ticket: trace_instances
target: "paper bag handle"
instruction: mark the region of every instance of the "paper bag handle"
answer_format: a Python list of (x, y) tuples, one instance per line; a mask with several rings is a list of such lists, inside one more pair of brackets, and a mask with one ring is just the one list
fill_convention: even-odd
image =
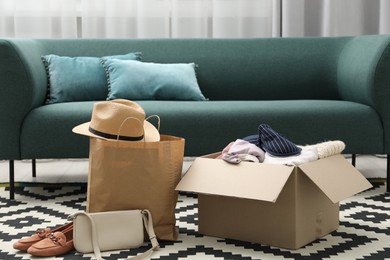
[(148, 121), (149, 119), (154, 117), (157, 118), (158, 122), (157, 123), (157, 130), (160, 131), (160, 121), (161, 121), (159, 116), (155, 114), (156, 115), (151, 115), (146, 118), (145, 120)]
[[(123, 127), (128, 120), (136, 120), (140, 124), (143, 131), (143, 136), (145, 136), (144, 127), (143, 129), (143, 124), (138, 118), (134, 117), (128, 117), (124, 119), (120, 126), (118, 130), (117, 137), (117, 141), (119, 141), (120, 134)], [(153, 117), (157, 118), (158, 122), (157, 123), (157, 130), (160, 131), (160, 117), (157, 115), (151, 115), (144, 119), (147, 121), (151, 118)], [(145, 138), (143, 138), (144, 140), (145, 143)]]

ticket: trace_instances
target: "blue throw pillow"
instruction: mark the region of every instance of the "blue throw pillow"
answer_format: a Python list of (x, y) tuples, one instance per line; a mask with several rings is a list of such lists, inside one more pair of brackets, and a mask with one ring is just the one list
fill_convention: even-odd
[(143, 100), (190, 100), (201, 101), (206, 100), (200, 89), (197, 81), (195, 69), (196, 65), (193, 63), (161, 64), (127, 60), (127, 61), (122, 60), (106, 59), (103, 58), (102, 61), (108, 76), (108, 100), (118, 99)]
[[(48, 95), (46, 101), (47, 104), (76, 101), (84, 101), (105, 100), (107, 96), (107, 80), (104, 69), (102, 65), (99, 57), (71, 57), (52, 55), (47, 55), (42, 57), (43, 62), (47, 73), (48, 81)], [(123, 55), (107, 56), (105, 58), (121, 59), (126, 60), (140, 60), (141, 53), (136, 52)]]

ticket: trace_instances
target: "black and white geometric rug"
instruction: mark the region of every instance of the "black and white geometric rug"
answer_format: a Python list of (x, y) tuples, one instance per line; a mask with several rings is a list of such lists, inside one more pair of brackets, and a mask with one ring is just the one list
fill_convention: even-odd
[[(289, 250), (257, 244), (219, 238), (204, 236), (197, 233), (197, 195), (181, 193), (178, 200), (176, 213), (178, 226), (180, 234), (178, 240), (174, 242), (160, 242), (160, 250), (152, 254), (152, 259), (301, 259), (376, 259), (390, 259), (390, 193), (386, 193), (383, 183), (374, 184), (374, 188), (340, 202), (340, 226), (338, 230), (298, 250)], [(0, 186), (0, 259), (60, 259), (81, 260), (94, 259), (92, 254), (81, 255), (74, 251), (66, 255), (50, 258), (33, 258), (27, 253), (20, 252), (13, 249), (12, 245), (17, 239), (33, 234), (37, 228), (63, 225), (66, 221), (68, 215), (85, 209), (86, 191), (86, 184), (46, 185), (35, 185), (25, 184), (17, 188), (14, 202), (8, 199), (8, 190)], [(138, 249), (102, 253), (105, 259), (123, 259), (147, 250), (150, 246), (146, 244)]]

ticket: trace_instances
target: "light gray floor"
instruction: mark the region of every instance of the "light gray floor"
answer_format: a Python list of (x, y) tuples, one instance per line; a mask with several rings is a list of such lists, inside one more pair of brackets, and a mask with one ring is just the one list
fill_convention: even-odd
[[(77, 182), (87, 182), (88, 168), (88, 159), (63, 159), (61, 160), (37, 160), (37, 177), (33, 179), (31, 172), (31, 160), (21, 161), (15, 161), (15, 182), (43, 182), (54, 183)], [(380, 157), (373, 155), (358, 155), (356, 161), (356, 167), (366, 178), (386, 178), (386, 158)], [(4, 183), (9, 181), (8, 161), (0, 161), (0, 183)], [(183, 174), (191, 164), (194, 158), (192, 157), (186, 157), (183, 166)], [(347, 157), (348, 162), (352, 160)]]

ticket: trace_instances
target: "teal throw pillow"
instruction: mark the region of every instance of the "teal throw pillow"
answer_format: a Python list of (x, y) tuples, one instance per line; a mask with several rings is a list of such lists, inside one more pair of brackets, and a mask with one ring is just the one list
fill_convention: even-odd
[(206, 100), (200, 89), (197, 81), (195, 69), (196, 65), (193, 63), (188, 63), (165, 64), (144, 62), (127, 60), (102, 59), (108, 77), (108, 100), (118, 99), (141, 100), (188, 100), (201, 101)]
[[(75, 57), (59, 56), (51, 54), (41, 57), (47, 73), (48, 81), (48, 90), (46, 102), (47, 104), (76, 101), (84, 101), (105, 100), (107, 96), (107, 80), (104, 69), (102, 65), (99, 57)], [(104, 58), (109, 58), (127, 60), (140, 60), (141, 53), (136, 52), (123, 55), (107, 56)]]

